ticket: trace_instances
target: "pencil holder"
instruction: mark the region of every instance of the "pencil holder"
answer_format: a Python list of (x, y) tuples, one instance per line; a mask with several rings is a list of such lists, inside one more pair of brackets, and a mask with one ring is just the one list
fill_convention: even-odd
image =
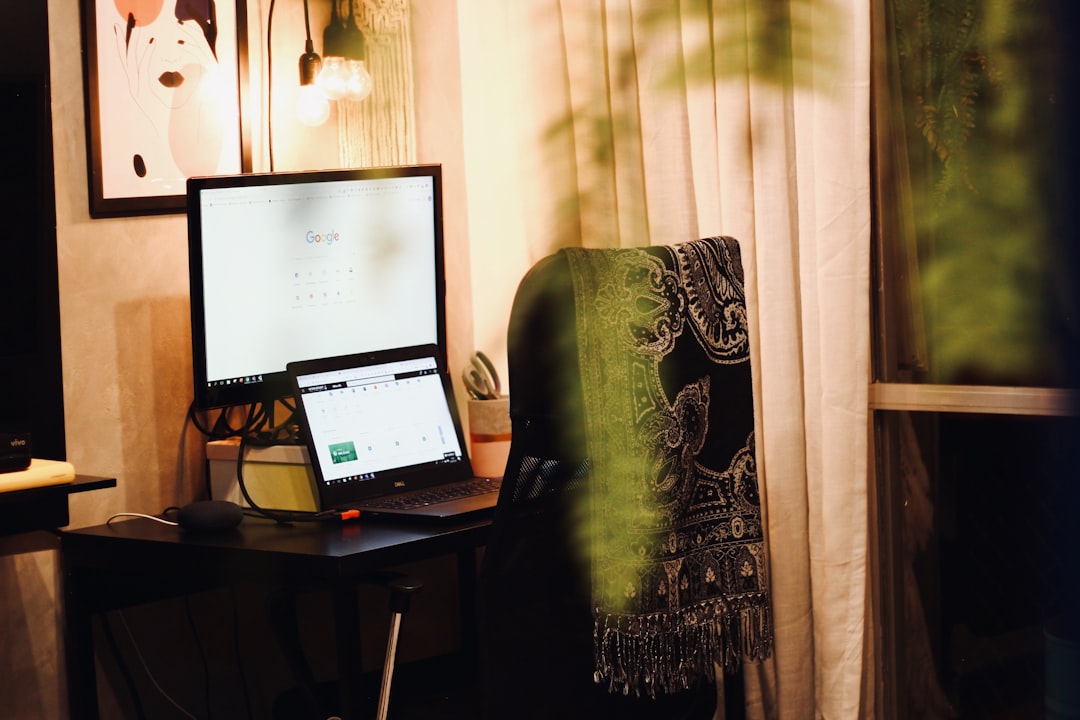
[(509, 454), (511, 439), (511, 424), (509, 414), (509, 399), (506, 395), (491, 399), (469, 399), (468, 406), (470, 445), (470, 452), (474, 475), (481, 477), (502, 477)]

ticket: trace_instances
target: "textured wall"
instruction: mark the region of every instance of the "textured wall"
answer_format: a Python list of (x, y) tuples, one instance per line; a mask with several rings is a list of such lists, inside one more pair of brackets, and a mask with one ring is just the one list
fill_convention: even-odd
[[(79, 1), (48, 0), (49, 11), (58, 252), (67, 454), (79, 473), (117, 477), (118, 487), (72, 497), (71, 527), (94, 525), (121, 511), (153, 513), (194, 498), (201, 491), (203, 476), (201, 437), (184, 423), (191, 393), (186, 221), (183, 215), (91, 220), (88, 213), (84, 100)], [(0, 557), (0, 701), (5, 719), (66, 718), (60, 641), (56, 551), (45, 551)], [(455, 94), (457, 58), (437, 55), (456, 52), (456, 38), (445, 38), (445, 28), (454, 24), (455, 3), (423, 1), (412, 31), (425, 37), (426, 57), (417, 62), (420, 71), (453, 73), (452, 82), (430, 82), (418, 92), (418, 106), (439, 105), (438, 126), (426, 137), (417, 133), (417, 161), (444, 163), (451, 366), (472, 351), (469, 276), (459, 121), (460, 101)], [(286, 118), (292, 108), (282, 105), (274, 137), (284, 167), (334, 167), (338, 132), (302, 131)], [(282, 15), (275, 19), (274, 38), (283, 77), (295, 79), (296, 61), (303, 46), (302, 24), (286, 19), (301, 3), (278, 3)], [(262, 3), (251, 0), (252, 33), (264, 32)], [(325, 25), (329, 5), (312, 2), (313, 28)], [(256, 162), (266, 158), (256, 150)]]

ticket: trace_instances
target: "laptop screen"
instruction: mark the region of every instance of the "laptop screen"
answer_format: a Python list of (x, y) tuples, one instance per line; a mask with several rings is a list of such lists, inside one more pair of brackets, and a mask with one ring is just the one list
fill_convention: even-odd
[(322, 499), (330, 501), (330, 507), (400, 489), (411, 489), (472, 474), (455, 415), (447, 380), (433, 352), (409, 353), (409, 357), (381, 360), (381, 353), (300, 363), (293, 369), (296, 395), (304, 417), (312, 463)]

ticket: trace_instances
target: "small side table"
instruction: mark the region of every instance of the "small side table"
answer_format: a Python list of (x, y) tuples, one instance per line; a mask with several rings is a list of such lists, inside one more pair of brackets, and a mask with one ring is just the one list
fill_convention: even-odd
[(20, 533), (60, 528), (70, 524), (68, 500), (69, 495), (116, 486), (116, 479), (83, 475), (76, 475), (75, 481), (68, 483), (0, 493), (0, 537)]

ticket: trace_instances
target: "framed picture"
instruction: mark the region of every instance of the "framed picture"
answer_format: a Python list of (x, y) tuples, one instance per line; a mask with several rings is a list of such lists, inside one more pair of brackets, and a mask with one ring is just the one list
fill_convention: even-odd
[(82, 0), (90, 213), (92, 217), (125, 216), (185, 211), (187, 178), (194, 176), (250, 172), (250, 147), (242, 116), (241, 98), (247, 81), (246, 0)]

